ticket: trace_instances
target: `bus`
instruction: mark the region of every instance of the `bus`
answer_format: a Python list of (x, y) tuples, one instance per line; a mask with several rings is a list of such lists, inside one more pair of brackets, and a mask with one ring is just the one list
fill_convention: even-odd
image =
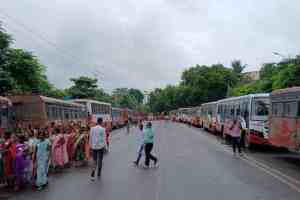
[(190, 117), (189, 112), (190, 108), (179, 108), (177, 114), (178, 112), (179, 121), (183, 123), (188, 123), (190, 119)]
[(206, 103), (202, 104), (199, 112), (200, 114), (200, 126), (204, 128), (204, 129), (214, 133), (216, 130), (216, 121), (217, 107), (217, 103), (219, 102), (208, 102), (210, 103)]
[(200, 107), (192, 107), (188, 108), (179, 108), (177, 111), (178, 114), (181, 122), (186, 123), (193, 126), (198, 127), (200, 127), (200, 118), (199, 113)]
[(15, 118), (13, 109), (12, 104), (12, 103), (8, 98), (0, 96), (0, 136), (7, 130), (11, 130), (15, 127), (14, 118)]
[(285, 147), (291, 151), (298, 152), (300, 151), (300, 87), (291, 87), (293, 88), (282, 89), (273, 91), (270, 96), (271, 102), (270, 125), (270, 131), (269, 140), (272, 145), (279, 147)]
[(107, 128), (112, 128), (112, 107), (110, 103), (102, 102), (94, 100), (86, 99), (75, 99), (70, 101), (83, 105), (84, 105), (88, 113), (89, 120), (94, 123), (96, 123), (98, 119), (98, 118), (102, 118), (105, 123), (110, 127)]
[(242, 137), (244, 145), (249, 148), (254, 144), (262, 145), (269, 144), (268, 136), (269, 130), (268, 118), (270, 105), (270, 95), (266, 93), (260, 94), (253, 94), (237, 97), (228, 98), (218, 101), (216, 107), (217, 111), (216, 124), (216, 131), (219, 132), (226, 138), (231, 136), (231, 132), (229, 129), (232, 124), (234, 119), (238, 119), (241, 121), (242, 129)]
[(10, 101), (11, 100), (15, 114), (15, 120), (18, 125), (35, 125), (39, 126), (42, 125), (46, 125), (53, 122), (62, 122), (62, 123), (70, 121), (74, 121), (74, 122), (78, 121), (85, 122), (87, 118), (87, 113), (85, 107), (80, 104), (70, 102), (58, 99), (37, 95), (17, 95), (13, 96), (9, 96)]
[(123, 116), (123, 110), (122, 108), (118, 108), (112, 107), (112, 128), (115, 129), (119, 128), (125, 125), (125, 120)]

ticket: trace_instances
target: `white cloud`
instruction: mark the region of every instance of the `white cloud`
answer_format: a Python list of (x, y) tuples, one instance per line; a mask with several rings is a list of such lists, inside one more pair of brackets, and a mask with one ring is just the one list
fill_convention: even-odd
[[(64, 0), (48, 1), (30, 0), (24, 1), (12, 0), (0, 3), (0, 20), (4, 22), (5, 28), (16, 38), (15, 46), (33, 51), (48, 68), (47, 74), (50, 80), (58, 87), (66, 87), (70, 85), (69, 78), (81, 75), (93, 75), (96, 69), (102, 72), (100, 84), (108, 91), (116, 87), (136, 87), (142, 89), (148, 89), (178, 82), (183, 69), (194, 64), (204, 64), (223, 63), (228, 65), (232, 59), (241, 59), (245, 63), (249, 64), (248, 70), (255, 70), (264, 62), (275, 61), (279, 59), (272, 55), (273, 50), (288, 55), (294, 55), (300, 52), (300, 40), (298, 40), (298, 24), (300, 24), (300, 5), (299, 1), (268, 0), (264, 1), (254, 0), (237, 1), (233, 0), (203, 0), (199, 1), (195, 0), (164, 0), (143, 1), (133, 0), (125, 1), (121, 0), (113, 1), (106, 0), (102, 1)], [(56, 48), (35, 35), (40, 32), (49, 41), (55, 43)], [(10, 18), (12, 17), (31, 29), (33, 35), (21, 25)]]

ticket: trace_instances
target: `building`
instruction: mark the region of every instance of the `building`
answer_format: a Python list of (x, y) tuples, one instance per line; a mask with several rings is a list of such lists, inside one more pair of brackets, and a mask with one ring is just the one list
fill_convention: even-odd
[(259, 71), (250, 71), (252, 72), (247, 72), (243, 73), (243, 78), (248, 81), (253, 82), (251, 81), (256, 81), (260, 79)]

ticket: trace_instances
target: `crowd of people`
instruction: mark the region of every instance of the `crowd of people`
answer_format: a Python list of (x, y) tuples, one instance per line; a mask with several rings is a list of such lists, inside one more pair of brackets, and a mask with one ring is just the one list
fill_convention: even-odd
[[(90, 149), (89, 134), (91, 125), (73, 122), (70, 122), (66, 124), (52, 123), (47, 126), (41, 127), (34, 127), (29, 125), (25, 127), (20, 127), (12, 132), (7, 131), (3, 133), (0, 133), (0, 184), (17, 191), (27, 185), (31, 185), (39, 190), (43, 189), (48, 183), (48, 178), (49, 172), (62, 172), (64, 169), (72, 166), (79, 167), (86, 164), (90, 157), (91, 147)], [(107, 147), (109, 143), (109, 129), (105, 129), (106, 138), (105, 142)]]
[[(0, 132), (0, 186), (4, 186), (15, 191), (18, 191), (26, 186), (30, 185), (40, 191), (47, 186), (49, 173), (54, 173), (61, 172), (70, 167), (78, 167), (86, 165), (89, 159), (94, 160), (92, 167), (91, 178), (94, 182), (96, 176), (101, 179), (102, 162), (104, 153), (109, 150), (109, 138), (110, 126), (103, 122), (102, 118), (99, 118), (96, 124), (86, 124), (71, 122), (65, 124), (57, 123), (52, 123), (46, 126), (41, 127), (29, 125), (16, 128), (13, 132), (8, 131), (4, 132)], [(144, 167), (149, 168), (151, 159), (154, 163), (154, 166), (157, 166), (157, 158), (151, 154), (153, 147), (155, 134), (150, 121), (144, 124), (141, 120), (138, 124), (139, 128), (138, 142), (139, 140), (138, 157), (134, 163), (137, 167), (143, 154), (145, 155)]]

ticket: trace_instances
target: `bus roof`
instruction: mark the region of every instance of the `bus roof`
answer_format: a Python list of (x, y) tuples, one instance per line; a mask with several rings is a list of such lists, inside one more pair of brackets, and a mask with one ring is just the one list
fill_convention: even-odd
[(211, 105), (218, 103), (218, 101), (215, 101), (211, 102), (204, 103), (200, 106)]
[(290, 88), (280, 89), (273, 91), (271, 95), (273, 96), (276, 95), (276, 96), (278, 95), (290, 93), (300, 93), (300, 87), (292, 87)]
[(251, 94), (242, 96), (235, 97), (232, 97), (220, 100), (217, 102), (220, 103), (230, 101), (234, 101), (243, 99), (248, 98), (263, 97), (268, 97), (271, 95), (268, 93), (259, 93), (255, 94)]
[(54, 98), (43, 96), (39, 96), (44, 102), (53, 103), (57, 103), (66, 105), (80, 107), (84, 107), (83, 105), (76, 103), (67, 101)]
[(43, 102), (48, 103), (59, 104), (69, 106), (81, 107), (84, 108), (84, 106), (80, 104), (75, 103), (63, 100), (50, 97), (42, 96), (43, 95), (29, 94), (26, 94), (22, 95), (15, 95), (9, 96), (9, 99), (14, 103), (25, 102), (29, 103), (30, 102), (36, 102), (37, 100)]
[(96, 100), (86, 99), (74, 99), (69, 101), (76, 102), (84, 102), (93, 103), (107, 105), (111, 106), (111, 104), (110, 103), (102, 102)]

